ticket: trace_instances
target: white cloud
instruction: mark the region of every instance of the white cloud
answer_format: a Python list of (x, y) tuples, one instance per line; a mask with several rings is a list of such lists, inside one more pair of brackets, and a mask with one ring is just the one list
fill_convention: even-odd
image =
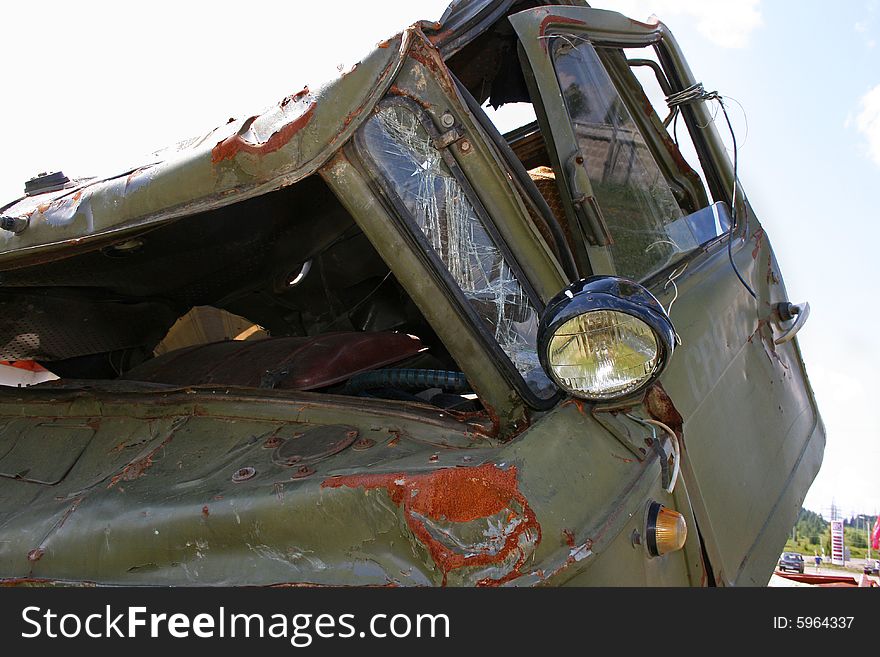
[(858, 131), (866, 138), (869, 157), (880, 167), (880, 83), (862, 97), (860, 103), (860, 112), (855, 120), (855, 125)]
[(727, 48), (742, 48), (747, 46), (752, 32), (764, 24), (760, 8), (761, 0), (715, 0), (711, 2), (704, 0), (603, 0), (594, 5), (616, 10), (636, 19), (643, 19), (652, 13), (668, 24), (675, 16), (686, 16), (695, 20), (698, 31), (716, 45)]

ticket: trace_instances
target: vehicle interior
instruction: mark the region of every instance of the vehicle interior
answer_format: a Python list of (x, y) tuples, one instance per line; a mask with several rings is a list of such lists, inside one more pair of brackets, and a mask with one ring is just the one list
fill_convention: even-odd
[[(2, 272), (4, 286), (0, 293), (0, 361), (33, 360), (60, 377), (62, 381), (90, 379), (133, 381), (172, 385), (214, 384), (337, 392), (430, 402), (435, 396), (442, 407), (476, 408), (473, 396), (447, 395), (444, 389), (467, 393), (466, 382), (424, 373), (459, 371), (440, 341), (344, 208), (317, 175), (292, 186), (217, 210), (186, 217), (156, 229), (78, 255)], [(345, 386), (355, 374), (392, 366), (394, 370), (421, 370), (423, 377), (376, 379)]]

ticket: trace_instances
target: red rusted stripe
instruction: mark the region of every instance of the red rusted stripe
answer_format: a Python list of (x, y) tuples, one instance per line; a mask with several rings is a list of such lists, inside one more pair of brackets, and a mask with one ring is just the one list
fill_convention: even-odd
[[(371, 489), (384, 488), (394, 503), (402, 508), (408, 526), (413, 533), (428, 549), (433, 560), (443, 574), (443, 586), (447, 583), (448, 572), (458, 568), (502, 563), (515, 549), (521, 552), (511, 571), (499, 579), (485, 578), (477, 583), (481, 586), (496, 586), (517, 577), (528, 556), (519, 547), (519, 539), (525, 532), (535, 532), (536, 544), (541, 540), (540, 526), (524, 495), (518, 490), (516, 466), (504, 470), (492, 463), (470, 468), (448, 468), (425, 474), (407, 474), (403, 473), (351, 475), (331, 478), (322, 483), (323, 488), (338, 488), (342, 487)], [(506, 538), (503, 546), (495, 553), (466, 554), (455, 552), (435, 539), (419, 517), (456, 522), (468, 522), (502, 513), (507, 508), (511, 519), (519, 513), (523, 519)], [(514, 501), (521, 507), (520, 513), (510, 506)]]
[(259, 144), (253, 144), (244, 140), (240, 134), (233, 135), (218, 143), (212, 150), (212, 162), (217, 163), (227, 159), (232, 159), (240, 152), (245, 152), (257, 155), (264, 155), (278, 150), (290, 141), (311, 119), (316, 107), (316, 103), (312, 102), (303, 114), (280, 128), (270, 136), (266, 142)]

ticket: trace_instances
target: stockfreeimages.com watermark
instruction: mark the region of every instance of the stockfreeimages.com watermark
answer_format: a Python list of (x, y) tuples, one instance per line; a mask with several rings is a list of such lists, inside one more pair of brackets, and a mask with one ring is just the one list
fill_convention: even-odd
[(450, 638), (450, 618), (445, 614), (372, 614), (363, 629), (357, 630), (356, 614), (322, 614), (300, 613), (295, 614), (231, 613), (221, 606), (213, 613), (154, 613), (142, 606), (130, 606), (120, 612), (106, 605), (103, 612), (84, 615), (73, 613), (57, 613), (48, 608), (30, 606), (23, 608), (21, 616), (24, 626), (21, 637), (26, 639), (37, 638), (156, 638), (168, 636), (174, 638), (266, 638), (287, 639), (294, 647), (308, 647), (317, 638), (328, 639), (367, 638)]

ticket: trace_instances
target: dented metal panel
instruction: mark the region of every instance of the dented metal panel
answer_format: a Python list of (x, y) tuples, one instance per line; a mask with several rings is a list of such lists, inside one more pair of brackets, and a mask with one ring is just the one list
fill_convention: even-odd
[[(572, 406), (563, 407), (509, 445), (498, 444), (465, 418), (413, 408), (403, 414), (381, 401), (345, 402), (307, 393), (261, 396), (220, 390), (147, 392), (137, 398), (98, 394), (89, 402), (79, 393), (43, 392), (25, 399), (11, 391), (0, 395), (0, 416), (16, 406), (32, 416), (69, 404), (68, 419), (84, 413), (96, 433), (73, 469), (53, 487), (0, 476), (0, 493), (20, 510), (0, 514), (0, 563), (5, 584), (58, 581), (82, 584), (248, 584), (494, 585), (564, 581), (587, 568), (640, 509), (644, 492), (656, 489), (659, 470), (656, 461), (641, 463), (614, 458), (616, 440)], [(309, 473), (302, 477), (300, 462), (284, 463), (272, 458), (281, 440), (294, 444), (299, 433), (344, 422), (375, 443), (360, 448), (352, 441), (310, 463)], [(596, 437), (589, 442), (577, 436), (585, 430)], [(583, 497), (584, 485), (594, 494)]]
[(412, 29), (388, 41), (385, 47), (375, 49), (347, 73), (315, 90), (305, 89), (287, 97), (262, 114), (234, 121), (158, 154), (159, 159), (109, 179), (79, 181), (69, 188), (23, 199), (4, 210), (4, 215), (28, 218), (28, 229), (18, 234), (0, 230), (0, 263), (9, 263), (62, 249), (81, 248), (89, 242), (116, 237), (136, 229), (143, 229), (190, 214), (223, 207), (294, 183), (315, 172), (350, 136), (390, 84), (412, 37)]
[[(787, 297), (769, 241), (742, 195), (726, 196), (734, 172), (703, 103), (688, 109), (688, 120), (706, 123), (699, 139), (717, 203), (732, 203), (739, 218), (680, 256), (686, 268), (636, 270), (671, 315), (680, 339), (669, 365), (643, 395), (602, 404), (564, 397), (550, 382), (538, 358), (538, 325), (543, 308), (570, 282), (534, 219), (559, 220), (523, 193), (522, 168), (478, 108), (449, 62), (467, 47), (496, 48), (468, 79), (480, 84), (497, 75), (503, 98), (532, 93), (544, 126), (533, 127), (556, 193), (580, 192), (560, 204), (581, 275), (614, 273), (616, 264), (594, 234), (602, 214), (576, 214), (593, 188), (576, 158), (577, 138), (551, 59), (550, 38), (560, 34), (619, 44), (656, 45), (678, 84), (694, 82), (668, 30), (579, 6), (533, 8), (512, 16), (518, 2), (454, 3), (441, 24), (419, 23), (387, 41), (341, 78), (318, 90), (302, 89), (268, 110), (156, 155), (156, 161), (107, 180), (82, 182), (22, 200), (3, 213), (28, 219), (24, 230), (0, 231), (0, 261), (14, 283), (3, 290), (7, 356), (37, 358), (73, 374), (31, 389), (0, 389), (0, 585), (98, 585), (425, 586), (762, 584), (821, 460), (824, 432), (795, 340), (777, 346), (780, 321), (773, 309)], [(196, 345), (156, 357), (153, 350), (174, 320), (201, 303), (244, 318), (269, 339)], [(683, 549), (656, 557), (646, 548), (647, 510), (655, 502), (680, 512), (689, 529)], [(222, 240), (207, 242), (206, 220), (233, 227), (242, 208), (263, 220), (250, 241), (220, 229)], [(342, 385), (362, 370), (377, 376), (380, 392)], [(400, 362), (419, 369), (417, 390), (398, 387)], [(609, 105), (640, 95), (613, 91), (627, 71), (617, 70), (608, 82)], [(662, 135), (652, 135), (629, 153), (669, 147)], [(651, 185), (660, 185), (673, 153), (652, 172)], [(84, 311), (75, 323), (58, 321), (73, 304)], [(528, 58), (510, 62), (502, 55), (522, 46)], [(661, 124), (640, 121), (628, 130), (662, 130)], [(669, 463), (682, 467), (677, 486), (670, 486)], [(150, 286), (167, 263), (171, 275)], [(629, 239), (612, 223), (613, 240)], [(467, 390), (443, 387), (453, 379)], [(307, 217), (290, 217), (291, 204)]]

